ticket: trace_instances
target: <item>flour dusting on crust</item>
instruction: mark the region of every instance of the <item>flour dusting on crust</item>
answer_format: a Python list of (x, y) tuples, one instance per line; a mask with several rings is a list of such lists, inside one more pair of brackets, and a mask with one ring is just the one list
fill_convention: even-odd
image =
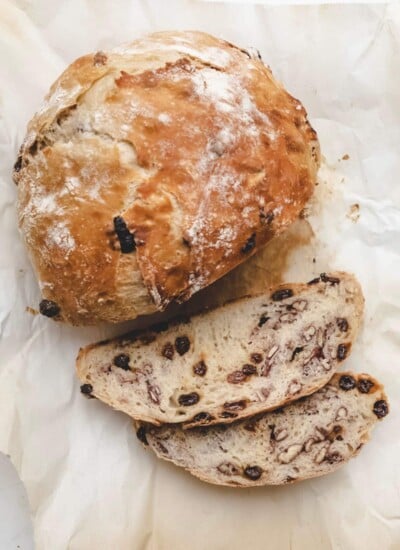
[(47, 232), (46, 244), (52, 247), (56, 246), (68, 254), (75, 246), (75, 241), (70, 232), (65, 222), (60, 221), (50, 226)]
[[(123, 321), (166, 306), (174, 300), (183, 301), (242, 262), (296, 219), (312, 193), (319, 161), (318, 141), (301, 104), (287, 93), (258, 58), (252, 58), (239, 48), (203, 33), (191, 32), (156, 33), (110, 52), (102, 52), (101, 61), (93, 54), (78, 59), (64, 72), (53, 86), (42, 108), (32, 120), (22, 150), (21, 167), (14, 175), (19, 187), (19, 210), (20, 226), (34, 262), (38, 278), (52, 284), (43, 291), (44, 297), (58, 303), (61, 309), (60, 318), (76, 323), (88, 323), (103, 320)], [(137, 245), (131, 256), (123, 256), (113, 223), (115, 216), (122, 216)]]

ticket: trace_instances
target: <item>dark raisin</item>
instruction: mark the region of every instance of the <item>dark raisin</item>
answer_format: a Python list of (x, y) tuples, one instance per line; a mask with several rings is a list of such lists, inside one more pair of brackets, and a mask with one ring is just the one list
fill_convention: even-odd
[(271, 295), (271, 299), (274, 301), (281, 301), (288, 298), (292, 297), (294, 293), (292, 289), (280, 289), (276, 291)]
[(176, 350), (181, 357), (183, 355), (189, 350), (190, 346), (190, 342), (187, 336), (180, 336), (182, 337), (177, 337), (175, 341), (175, 346)]
[(351, 389), (355, 388), (356, 384), (356, 383), (355, 379), (351, 376), (347, 375), (344, 375), (340, 377), (339, 383), (339, 387), (344, 390), (347, 391), (351, 390)]
[(129, 361), (130, 363), (130, 357), (126, 354), (122, 353), (116, 356), (115, 356), (113, 361), (114, 365), (124, 370), (130, 370)]
[(370, 389), (374, 386), (374, 383), (368, 379), (360, 379), (357, 383), (357, 387), (360, 392), (363, 393), (369, 393)]
[(290, 361), (293, 361), (295, 359), (296, 355), (302, 352), (304, 348), (305, 347), (299, 346), (301, 347), (296, 347), (293, 352), (291, 357)]
[(122, 232), (127, 229), (126, 223), (125, 222), (122, 216), (117, 216), (113, 218), (114, 228), (117, 233), (120, 232)]
[(235, 413), (230, 412), (226, 411), (224, 411), (219, 415), (221, 419), (222, 418), (236, 418), (238, 415)]
[(252, 353), (250, 357), (251, 361), (254, 363), (258, 364), (262, 362), (263, 358), (263, 356), (259, 353)]
[(242, 371), (244, 375), (249, 376), (254, 374), (257, 373), (257, 368), (253, 365), (249, 364), (245, 364), (242, 368)]
[(247, 466), (244, 471), (244, 475), (248, 478), (252, 480), (257, 480), (261, 477), (262, 473), (262, 469), (260, 467), (256, 466)]
[(136, 435), (139, 440), (145, 445), (148, 445), (148, 442), (146, 436), (146, 430), (143, 425), (136, 431)]
[(347, 332), (349, 328), (348, 321), (344, 318), (337, 318), (336, 323), (337, 321), (337, 325), (341, 332)]
[(313, 285), (319, 283), (321, 279), (319, 278), (321, 277), (317, 277), (309, 281), (308, 282), (307, 284), (309, 285)]
[(343, 439), (342, 435), (338, 435), (336, 438), (337, 441), (343, 441)]
[(202, 377), (205, 376), (205, 375), (207, 371), (207, 367), (203, 360), (199, 362), (193, 366), (193, 370), (194, 374)]
[(87, 396), (91, 396), (91, 394), (93, 390), (93, 386), (90, 384), (86, 384), (88, 383), (81, 385), (80, 388), (81, 393)]
[(374, 403), (373, 410), (374, 414), (379, 418), (381, 418), (387, 415), (389, 411), (388, 406), (388, 404), (383, 400), (379, 400)]
[(197, 422), (202, 422), (204, 423), (209, 422), (215, 418), (208, 413), (206, 412), (200, 412), (193, 417), (192, 421)]
[(241, 401), (232, 402), (228, 402), (224, 403), (223, 408), (227, 410), (231, 411), (244, 410), (242, 409), (246, 408), (247, 404), (246, 400), (239, 400)]
[(265, 315), (262, 315), (259, 320), (258, 325), (258, 327), (261, 327), (271, 318)]
[(115, 229), (118, 239), (120, 243), (122, 253), (130, 253), (134, 251), (136, 247), (134, 239), (134, 235), (129, 231), (126, 224), (124, 220), (121, 216), (116, 216), (113, 220)]
[(190, 406), (194, 405), (198, 403), (200, 399), (199, 395), (195, 392), (191, 392), (193, 393), (179, 395), (178, 402), (181, 406)]
[(129, 233), (126, 234), (122, 236), (119, 236), (119, 240), (121, 248), (121, 252), (125, 254), (128, 253), (135, 251), (136, 247), (133, 234)]
[(334, 452), (326, 455), (325, 460), (326, 461), (330, 464), (332, 464), (340, 462), (344, 459), (342, 457), (338, 452)]
[(174, 348), (172, 344), (168, 342), (163, 346), (161, 354), (166, 358), (170, 360), (172, 360), (172, 359), (174, 355)]
[(15, 163), (13, 169), (15, 172), (19, 172), (21, 170), (22, 166), (22, 157), (23, 156), (19, 155), (16, 162)]
[(340, 279), (335, 277), (331, 277), (325, 273), (321, 273), (320, 276), (321, 281), (326, 283), (330, 283), (332, 285), (338, 284), (340, 283)]
[(339, 344), (338, 348), (337, 349), (337, 359), (340, 361), (344, 360), (346, 357), (347, 356), (350, 345), (348, 344)]
[(183, 237), (182, 241), (185, 246), (189, 248), (191, 248), (191, 243), (188, 239), (184, 238)]
[(255, 248), (256, 242), (256, 235), (254, 232), (248, 239), (243, 247), (241, 248), (241, 252), (244, 254), (246, 254), (250, 252)]
[(233, 384), (237, 384), (243, 382), (246, 378), (246, 374), (241, 371), (237, 370), (235, 371), (234, 371), (227, 376), (227, 382)]
[(39, 309), (41, 314), (47, 317), (53, 317), (57, 316), (60, 312), (60, 308), (57, 303), (53, 301), (44, 299), (40, 302), (39, 307)]
[(276, 414), (280, 414), (284, 413), (284, 407), (279, 407), (277, 408), (272, 412)]

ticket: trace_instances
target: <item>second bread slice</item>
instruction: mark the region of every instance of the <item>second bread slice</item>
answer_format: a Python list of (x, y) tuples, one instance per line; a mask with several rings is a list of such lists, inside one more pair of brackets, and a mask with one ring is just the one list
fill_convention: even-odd
[(150, 446), (158, 456), (186, 469), (204, 481), (214, 484), (241, 487), (250, 487), (260, 485), (278, 485), (320, 476), (333, 472), (357, 454), (363, 445), (368, 441), (371, 430), (378, 421), (388, 414), (389, 408), (383, 388), (377, 380), (366, 374), (343, 373), (334, 375), (329, 383), (314, 394), (280, 409), (226, 426), (219, 426), (182, 431), (179, 426), (163, 426), (159, 428), (143, 425), (138, 428), (137, 435), (142, 442)]
[(272, 409), (314, 392), (326, 384), (343, 360), (348, 356), (362, 318), (363, 298), (361, 288), (353, 276), (343, 273), (324, 274), (307, 284), (285, 284), (266, 294), (238, 299), (223, 306), (182, 321), (175, 322), (86, 347), (80, 351), (77, 361), (77, 372), (82, 384), (82, 391), (101, 400), (136, 419), (156, 424), (167, 423), (182, 423), (187, 427), (225, 423)]

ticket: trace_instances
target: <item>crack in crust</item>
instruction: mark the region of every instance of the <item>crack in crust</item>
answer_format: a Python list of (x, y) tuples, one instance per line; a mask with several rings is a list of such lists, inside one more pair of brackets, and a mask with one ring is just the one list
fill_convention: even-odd
[[(301, 104), (287, 93), (258, 58), (249, 57), (238, 48), (203, 33), (158, 33), (137, 41), (125, 48), (81, 58), (74, 62), (53, 85), (43, 108), (32, 120), (14, 171), (14, 179), (19, 185), (19, 209), (20, 225), (41, 284), (43, 296), (60, 304), (60, 319), (77, 324), (89, 324), (104, 320), (117, 322), (165, 308), (172, 301), (182, 302), (238, 265), (297, 218), (312, 192), (319, 163), (318, 141)], [(118, 247), (110, 247), (108, 233), (116, 216), (122, 216), (139, 246), (131, 258), (122, 257)]]

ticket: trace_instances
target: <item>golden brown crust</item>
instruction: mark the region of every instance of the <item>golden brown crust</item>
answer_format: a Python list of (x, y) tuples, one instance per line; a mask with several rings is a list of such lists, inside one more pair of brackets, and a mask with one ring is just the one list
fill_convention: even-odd
[[(116, 322), (164, 308), (173, 300), (183, 301), (239, 264), (295, 220), (312, 193), (319, 161), (317, 136), (308, 123), (304, 108), (274, 80), (268, 68), (236, 47), (203, 33), (176, 32), (155, 34), (109, 53), (100, 52), (77, 59), (52, 86), (44, 108), (32, 119), (21, 153), (20, 170), (14, 174), (19, 187), (20, 225), (41, 284), (44, 297), (57, 302), (61, 309), (59, 318), (77, 324), (93, 323), (103, 320)], [(121, 215), (136, 240), (136, 252), (121, 254), (113, 225), (113, 217)]]

